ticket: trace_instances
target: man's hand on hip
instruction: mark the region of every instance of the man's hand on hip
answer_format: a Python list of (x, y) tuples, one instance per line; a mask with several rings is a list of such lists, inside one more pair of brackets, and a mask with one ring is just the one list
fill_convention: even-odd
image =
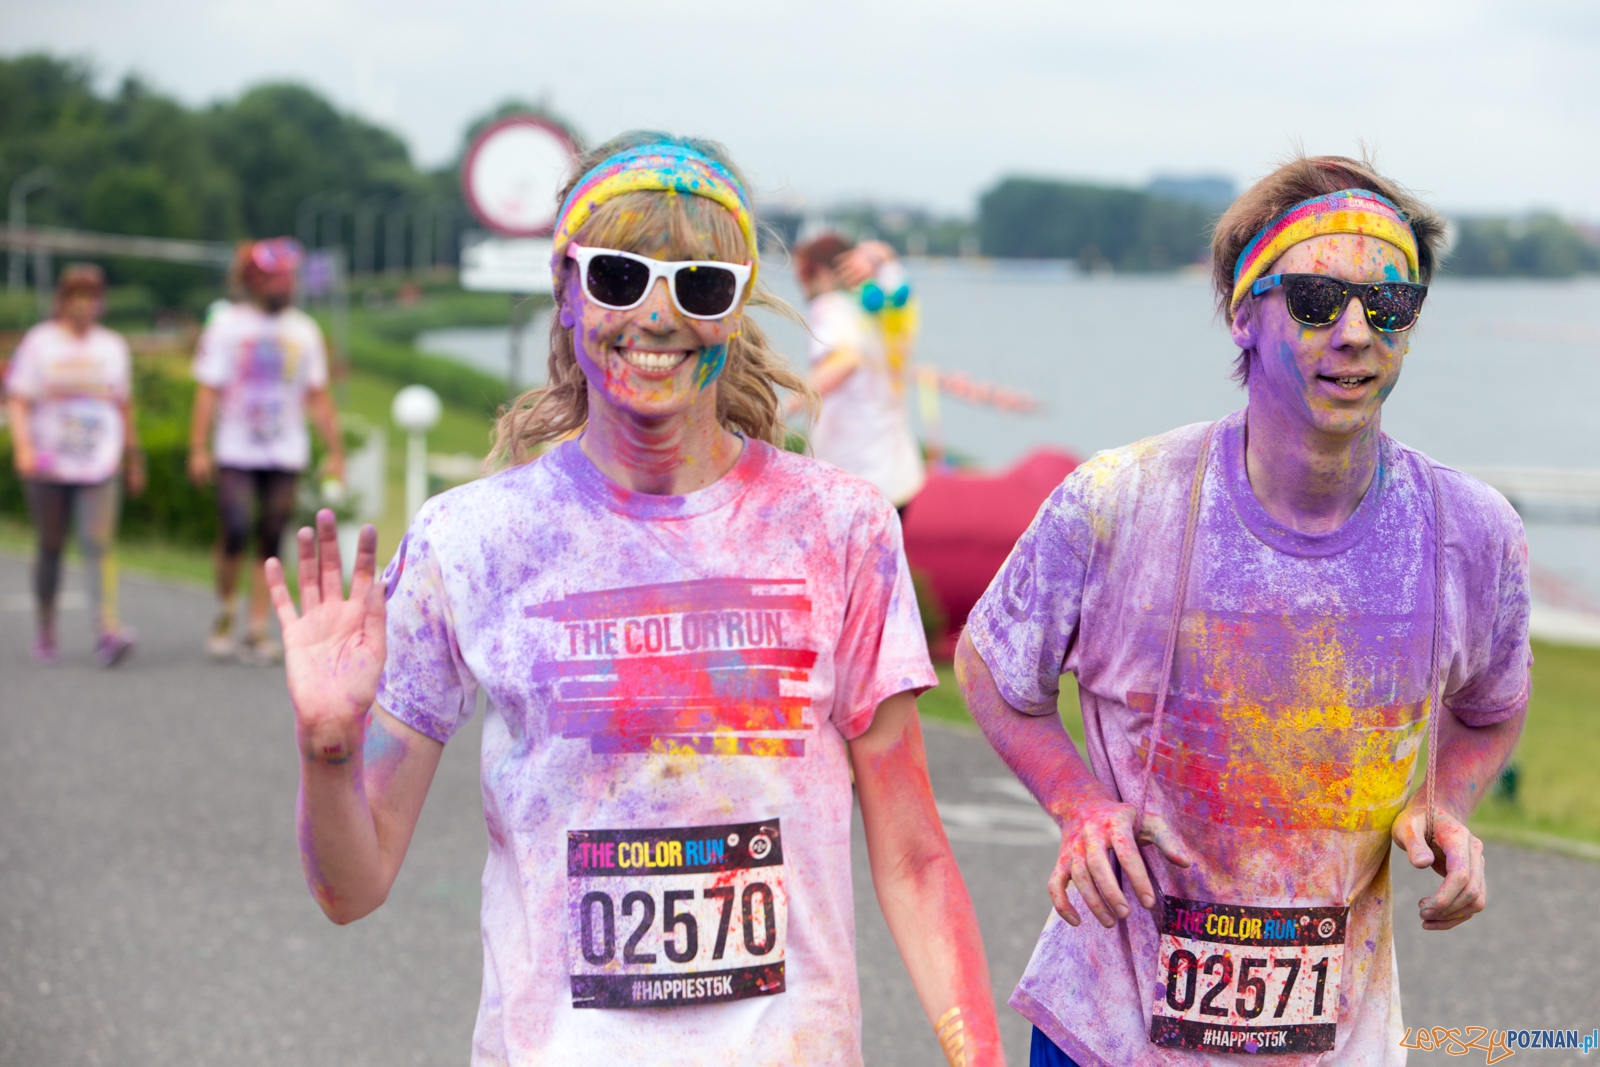
[(1404, 850), (1413, 866), (1419, 869), (1431, 867), (1445, 879), (1434, 896), (1418, 901), (1424, 930), (1448, 930), (1466, 921), (1484, 909), (1488, 901), (1482, 842), (1469, 831), (1463, 822), (1442, 809), (1435, 812), (1433, 841), (1428, 840), (1426, 808), (1420, 795), (1401, 813), (1393, 828), (1394, 842)]
[(1160, 815), (1146, 814), (1142, 829), (1135, 830), (1137, 813), (1133, 806), (1108, 799), (1091, 801), (1072, 808), (1062, 819), (1062, 842), (1057, 865), (1047, 885), (1056, 910), (1069, 925), (1079, 926), (1081, 917), (1068, 898), (1067, 885), (1075, 883), (1084, 902), (1103, 927), (1110, 928), (1130, 914), (1130, 908), (1108, 855), (1113, 853), (1122, 866), (1140, 903), (1147, 908), (1156, 907), (1156, 894), (1138, 846), (1153, 845), (1174, 865), (1187, 868), (1192, 861)]

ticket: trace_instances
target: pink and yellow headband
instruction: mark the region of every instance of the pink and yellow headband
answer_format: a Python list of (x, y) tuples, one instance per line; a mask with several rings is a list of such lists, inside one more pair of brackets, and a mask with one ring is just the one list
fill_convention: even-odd
[(579, 180), (562, 204), (554, 227), (552, 269), (559, 286), (566, 247), (601, 204), (622, 194), (639, 191), (658, 191), (706, 197), (732, 212), (746, 240), (754, 281), (758, 252), (754, 215), (742, 184), (725, 164), (688, 145), (672, 141), (660, 141), (624, 149), (600, 162)]
[(1275, 261), (1294, 244), (1319, 236), (1344, 233), (1369, 236), (1384, 240), (1400, 248), (1407, 258), (1411, 281), (1417, 281), (1420, 274), (1418, 247), (1413, 231), (1395, 204), (1383, 196), (1367, 190), (1348, 189), (1302, 201), (1278, 216), (1258, 233), (1242, 250), (1236, 262), (1230, 310), (1236, 309), (1248, 293), (1252, 284), (1266, 273)]

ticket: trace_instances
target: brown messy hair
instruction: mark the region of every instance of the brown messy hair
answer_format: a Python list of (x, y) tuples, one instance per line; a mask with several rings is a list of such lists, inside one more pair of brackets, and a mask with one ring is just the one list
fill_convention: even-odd
[(854, 243), (835, 232), (827, 232), (793, 247), (791, 258), (798, 276), (803, 285), (807, 285), (823, 270), (831, 270), (836, 267), (840, 259), (854, 248)]
[[(1302, 201), (1348, 189), (1363, 189), (1383, 195), (1396, 205), (1417, 238), (1420, 281), (1428, 284), (1436, 268), (1446, 235), (1446, 221), (1406, 188), (1379, 174), (1371, 158), (1357, 160), (1342, 156), (1309, 156), (1297, 153), (1250, 187), (1234, 201), (1216, 222), (1211, 243), (1212, 279), (1220, 313), (1230, 325), (1233, 321), (1232, 300), (1235, 267), (1245, 246), (1276, 217)], [(1242, 384), (1248, 383), (1250, 353), (1242, 350), (1237, 357), (1233, 376)]]
[[(734, 215), (707, 197), (655, 191), (625, 193), (602, 203), (572, 238), (574, 243), (675, 260), (712, 259), (741, 263), (755, 260), (757, 249), (750, 249)], [(556, 311), (551, 322), (547, 385), (524, 392), (499, 415), (487, 467), (496, 468), (523, 463), (537, 456), (541, 446), (581, 432), (588, 418), (588, 382), (576, 359), (571, 327), (561, 325), (561, 311), (576, 264), (568, 258), (560, 267), (555, 288)], [(771, 344), (757, 322), (745, 313), (728, 344), (724, 366), (715, 383), (719, 424), (746, 436), (782, 446), (787, 434), (781, 415), (780, 389), (801, 395), (809, 405), (815, 403), (815, 393)], [(636, 145), (667, 141), (684, 144), (720, 162), (745, 184), (719, 144), (695, 139), (675, 138), (649, 131), (634, 131), (602, 145), (575, 162), (571, 175), (556, 197), (560, 205), (581, 177), (608, 157)], [(762, 285), (759, 273), (747, 306), (769, 308), (798, 322), (798, 315)]]

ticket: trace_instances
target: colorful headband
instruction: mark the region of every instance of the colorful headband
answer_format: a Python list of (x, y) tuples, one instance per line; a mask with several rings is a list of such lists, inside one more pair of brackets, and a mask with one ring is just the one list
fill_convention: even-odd
[(1292, 245), (1317, 236), (1343, 233), (1365, 235), (1388, 241), (1401, 249), (1407, 257), (1411, 282), (1419, 279), (1419, 259), (1417, 242), (1411, 227), (1395, 204), (1383, 196), (1367, 190), (1348, 189), (1302, 201), (1278, 216), (1258, 233), (1242, 250), (1236, 262), (1230, 311), (1238, 307), (1254, 282)]
[(552, 270), (559, 285), (566, 246), (601, 204), (620, 195), (637, 191), (661, 191), (706, 197), (733, 213), (745, 238), (752, 266), (751, 289), (755, 280), (758, 246), (753, 212), (743, 186), (726, 165), (689, 146), (677, 142), (663, 141), (627, 148), (607, 158), (583, 176), (562, 203), (553, 232)]

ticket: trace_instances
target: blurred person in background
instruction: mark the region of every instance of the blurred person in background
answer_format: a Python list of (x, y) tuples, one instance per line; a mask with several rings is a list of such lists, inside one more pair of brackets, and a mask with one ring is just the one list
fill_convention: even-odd
[(330, 919), (347, 923), (378, 909), (392, 888), (444, 748), (485, 692), (483, 797), (490, 847), (482, 882), (483, 981), (473, 1063), (861, 1064), (850, 837), (853, 776), (878, 901), (949, 1063), (985, 1067), (1003, 1062), (980, 930), (933, 801), (915, 696), (935, 684), (894, 513), (873, 486), (832, 466), (781, 450), (780, 391), (807, 392), (746, 311), (758, 278), (754, 217), (745, 186), (716, 145), (638, 132), (593, 150), (564, 190), (554, 235), (554, 315), (547, 387), (524, 394), (498, 422), (495, 455), (508, 469), (432, 498), (418, 514), (382, 580), (375, 580), (376, 531), (364, 528), (347, 599), (331, 513), (299, 534), (301, 614), (297, 614), (276, 560), (268, 564), (285, 640), (301, 757), (300, 839), (307, 884)]
[(37, 636), (32, 650), (35, 662), (48, 665), (58, 660), (57, 602), (68, 530), (76, 513), (79, 541), (87, 573), (98, 663), (109, 668), (122, 661), (134, 647), (135, 631), (117, 621), (117, 574), (113, 543), (120, 507), (120, 480), (134, 496), (145, 488), (144, 457), (137, 444), (131, 392), (131, 357), (125, 338), (97, 323), (104, 306), (105, 280), (100, 268), (87, 264), (68, 265), (58, 280), (53, 317), (27, 331), (11, 361), (5, 383), (16, 470), (22, 479), (37, 537), (34, 582), (37, 611)]
[[(339, 482), (344, 478), (343, 440), (329, 387), (328, 361), (322, 334), (314, 319), (293, 306), (297, 271), (304, 257), (299, 243), (288, 237), (241, 244), (233, 269), (240, 300), (213, 307), (198, 344), (193, 370), (198, 386), (191, 423), (188, 471), (195, 484), (215, 483), (222, 530), (216, 561), (217, 614), (205, 646), (210, 657), (268, 664), (281, 661), (282, 647), (268, 634), (269, 593), (260, 564), (276, 554), (295, 507), (298, 479), (312, 459), (307, 415), (315, 422), (326, 449), (326, 474)], [(237, 611), (236, 594), (247, 543), (254, 533), (256, 551), (244, 642), (236, 641)]]
[[(986, 736), (1061, 828), (1060, 858), (1047, 886), (1054, 909), (1011, 1003), (1034, 1024), (1035, 1065), (1218, 1064), (1217, 1053), (1259, 1053), (1276, 1063), (1393, 1066), (1405, 1063), (1389, 862), (1394, 847), (1444, 881), (1417, 905), (1423, 930), (1446, 931), (1482, 912), (1487, 900), (1483, 848), (1466, 823), (1511, 754), (1526, 714), (1530, 680), (1528, 557), (1519, 516), (1495, 490), (1386, 436), (1380, 410), (1397, 383), (1444, 239), (1444, 219), (1367, 163), (1340, 157), (1296, 157), (1253, 185), (1222, 214), (1213, 237), (1214, 290), (1238, 351), (1235, 374), (1248, 391), (1244, 410), (1099, 454), (1077, 468), (1047, 500), (970, 617), (955, 659), (966, 700)], [(1075, 675), (1087, 736), (1087, 764), (1063, 728), (1056, 704), (1064, 672)]]
[(807, 318), (812, 338), (810, 348), (811, 384), (823, 400), (810, 437), (814, 456), (871, 482), (900, 510), (920, 491), (926, 479), (924, 460), (912, 431), (906, 393), (914, 315), (909, 282), (890, 245), (874, 240), (855, 245), (836, 233), (825, 233), (796, 247), (792, 256), (799, 284), (808, 301)]

